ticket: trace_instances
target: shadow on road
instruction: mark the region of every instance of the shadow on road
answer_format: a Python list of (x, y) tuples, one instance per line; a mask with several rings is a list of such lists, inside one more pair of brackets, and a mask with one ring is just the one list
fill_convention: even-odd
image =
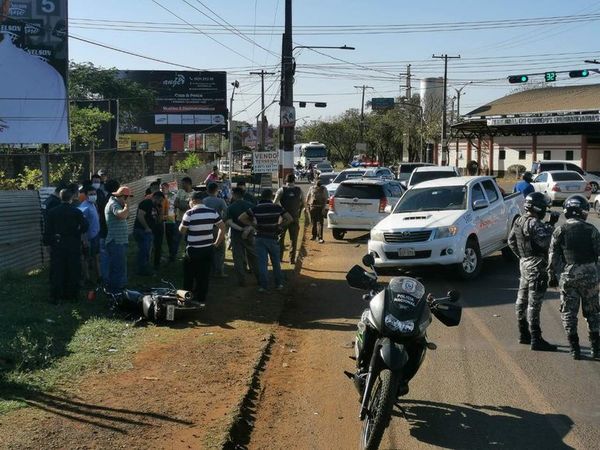
[[(563, 438), (567, 435), (573, 426), (573, 422), (568, 416), (560, 414), (542, 414), (508, 406), (492, 406), (467, 404), (457, 405), (426, 401), (407, 400), (403, 403), (409, 423), (411, 437), (425, 443), (445, 448), (460, 449), (481, 449), (502, 448), (514, 450), (526, 449), (565, 450), (574, 448), (563, 442)], [(394, 415), (401, 416), (400, 412), (394, 410)]]

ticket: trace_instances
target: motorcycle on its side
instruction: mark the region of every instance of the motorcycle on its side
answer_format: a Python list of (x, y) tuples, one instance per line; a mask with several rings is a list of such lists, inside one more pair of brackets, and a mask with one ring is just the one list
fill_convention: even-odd
[(393, 408), (400, 398), (408, 393), (408, 382), (414, 377), (422, 363), (427, 349), (435, 349), (436, 345), (427, 341), (426, 331), (432, 320), (432, 314), (445, 325), (451, 327), (459, 325), (462, 312), (462, 307), (456, 304), (460, 296), (457, 291), (449, 291), (447, 297), (435, 298), (430, 294), (426, 295), (424, 284), (413, 278), (404, 276), (392, 278), (387, 286), (379, 284), (372, 255), (367, 255), (362, 259), (363, 264), (372, 270), (368, 271), (356, 264), (348, 273), (346, 279), (351, 287), (367, 291), (363, 298), (370, 305), (363, 313), (359, 322), (355, 344), (356, 372), (343, 372), (353, 381), (360, 395), (360, 419), (363, 423), (361, 437), (361, 448), (368, 450), (378, 449), (385, 430), (389, 425)]

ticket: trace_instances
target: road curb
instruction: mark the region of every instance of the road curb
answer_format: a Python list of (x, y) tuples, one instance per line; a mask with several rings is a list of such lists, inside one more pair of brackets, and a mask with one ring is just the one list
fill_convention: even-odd
[(254, 425), (255, 413), (255, 409), (257, 405), (257, 398), (261, 388), (260, 377), (265, 368), (270, 355), (275, 338), (274, 334), (270, 332), (256, 360), (248, 382), (248, 389), (236, 407), (234, 416), (227, 432), (225, 441), (222, 447), (225, 450), (237, 450), (247, 448)]

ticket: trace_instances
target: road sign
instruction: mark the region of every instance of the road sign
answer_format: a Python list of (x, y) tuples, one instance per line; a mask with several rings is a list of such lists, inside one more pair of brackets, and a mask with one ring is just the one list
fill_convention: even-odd
[(393, 97), (391, 98), (372, 98), (371, 101), (371, 106), (372, 110), (382, 110), (393, 109), (394, 105), (394, 99)]
[(282, 128), (290, 128), (295, 126), (296, 115), (294, 106), (281, 106), (280, 113), (280, 122)]
[(253, 172), (257, 174), (269, 174), (278, 171), (279, 165), (279, 150), (269, 151), (253, 152)]

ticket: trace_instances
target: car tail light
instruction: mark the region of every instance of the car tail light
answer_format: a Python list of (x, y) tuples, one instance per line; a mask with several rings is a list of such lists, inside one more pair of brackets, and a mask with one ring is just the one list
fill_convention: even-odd
[(554, 192), (561, 192), (560, 186), (557, 184), (555, 184), (552, 188), (551, 190)]
[(586, 183), (585, 191), (592, 191), (592, 187), (590, 183)]
[(329, 210), (333, 212), (335, 212), (335, 200), (334, 196), (331, 196), (329, 199)]
[(379, 213), (384, 213), (385, 211), (385, 209), (388, 203), (388, 201), (387, 197), (383, 197), (380, 199), (379, 208)]

